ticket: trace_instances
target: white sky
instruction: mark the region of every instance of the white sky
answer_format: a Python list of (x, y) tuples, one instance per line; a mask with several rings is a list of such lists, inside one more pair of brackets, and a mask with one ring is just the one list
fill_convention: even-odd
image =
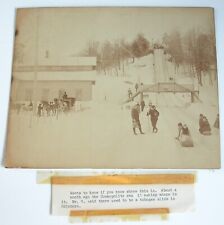
[[(47, 49), (51, 55), (61, 57), (71, 55), (79, 52), (84, 48), (86, 43), (90, 40), (94, 40), (102, 42), (106, 40), (114, 40), (124, 38), (131, 42), (138, 33), (143, 33), (149, 40), (160, 40), (164, 33), (177, 29), (182, 33), (192, 28), (195, 28), (206, 31), (210, 30), (213, 26), (213, 11), (208, 8), (45, 8), (41, 9), (20, 9), (17, 14), (17, 27), (19, 30), (18, 42), (25, 45), (25, 52), (27, 63), (34, 58), (34, 51), (37, 36), (38, 40), (39, 57), (43, 57)], [(37, 23), (39, 24), (38, 35), (37, 34)]]

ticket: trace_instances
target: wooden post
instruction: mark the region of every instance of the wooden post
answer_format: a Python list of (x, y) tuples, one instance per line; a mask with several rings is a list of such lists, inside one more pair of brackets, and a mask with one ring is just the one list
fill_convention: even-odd
[(141, 90), (140, 95), (140, 104), (143, 100), (143, 92)]
[(194, 94), (195, 93), (191, 92), (191, 103), (194, 103)]

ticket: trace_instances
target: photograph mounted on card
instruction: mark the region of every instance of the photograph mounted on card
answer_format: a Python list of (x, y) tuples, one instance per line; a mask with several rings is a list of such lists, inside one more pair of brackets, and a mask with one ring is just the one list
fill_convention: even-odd
[(213, 8), (172, 8), (128, 7), (82, 8), (20, 8), (16, 12), (14, 52), (6, 145), (5, 167), (36, 168), (220, 168), (220, 146), (218, 92), (214, 15)]

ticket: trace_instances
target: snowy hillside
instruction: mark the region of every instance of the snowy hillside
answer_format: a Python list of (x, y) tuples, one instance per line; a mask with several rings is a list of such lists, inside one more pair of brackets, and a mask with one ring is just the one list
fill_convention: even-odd
[[(106, 75), (100, 74), (97, 77), (93, 92), (94, 97), (90, 107), (76, 112), (71, 112), (67, 114), (60, 114), (57, 119), (54, 117), (32, 118), (32, 114), (26, 113), (19, 115), (15, 113), (11, 114), (10, 123), (14, 124), (14, 129), (9, 131), (14, 142), (9, 142), (10, 148), (16, 148), (18, 152), (27, 149), (27, 154), (33, 167), (33, 163), (37, 157), (44, 165), (51, 167), (59, 166), (62, 157), (66, 157), (67, 167), (74, 166), (74, 159), (77, 167), (83, 166), (85, 161), (86, 167), (98, 167), (109, 168), (113, 167), (122, 168), (195, 168), (217, 167), (217, 162), (219, 158), (219, 133), (217, 129), (212, 127), (212, 132), (212, 136), (204, 136), (199, 133), (199, 114), (202, 113), (207, 116), (211, 126), (213, 126), (218, 111), (217, 92), (217, 85), (210, 86), (206, 85), (199, 88), (199, 95), (200, 101), (191, 104), (190, 93), (144, 93), (144, 99), (146, 106), (140, 114), (140, 120), (144, 134), (133, 135), (132, 124), (130, 107), (140, 100), (138, 95), (134, 101), (127, 104), (121, 103), (128, 98), (128, 88), (135, 94), (135, 83), (152, 84), (159, 82), (176, 82), (180, 84), (192, 82), (198, 87), (198, 85), (193, 78), (180, 67), (178, 72), (175, 73), (173, 64), (168, 61), (168, 57), (164, 55), (162, 50), (158, 50), (153, 54), (137, 59), (132, 63), (128, 63), (125, 68), (126, 73), (125, 76)], [(188, 125), (195, 147), (187, 148), (182, 147), (175, 138), (178, 134), (177, 125), (180, 122)], [(158, 129), (158, 133), (152, 133), (152, 126), (150, 120), (146, 115), (149, 101), (156, 106), (160, 114), (157, 125)], [(48, 158), (51, 154), (56, 160), (50, 164), (49, 160), (39, 153), (40, 148), (43, 152), (48, 150)], [(12, 160), (16, 162), (22, 160), (18, 158), (18, 153), (17, 158)], [(98, 161), (93, 160), (95, 156), (99, 157)], [(16, 138), (19, 132), (21, 138)]]

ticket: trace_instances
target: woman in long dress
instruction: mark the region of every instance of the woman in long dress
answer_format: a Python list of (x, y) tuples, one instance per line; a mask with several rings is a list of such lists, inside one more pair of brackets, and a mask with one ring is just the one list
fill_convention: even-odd
[(182, 125), (182, 123), (178, 123), (178, 136), (175, 138), (180, 142), (181, 146), (186, 147), (192, 147), (194, 146), (192, 138), (190, 134), (189, 128), (188, 128), (186, 124)]

